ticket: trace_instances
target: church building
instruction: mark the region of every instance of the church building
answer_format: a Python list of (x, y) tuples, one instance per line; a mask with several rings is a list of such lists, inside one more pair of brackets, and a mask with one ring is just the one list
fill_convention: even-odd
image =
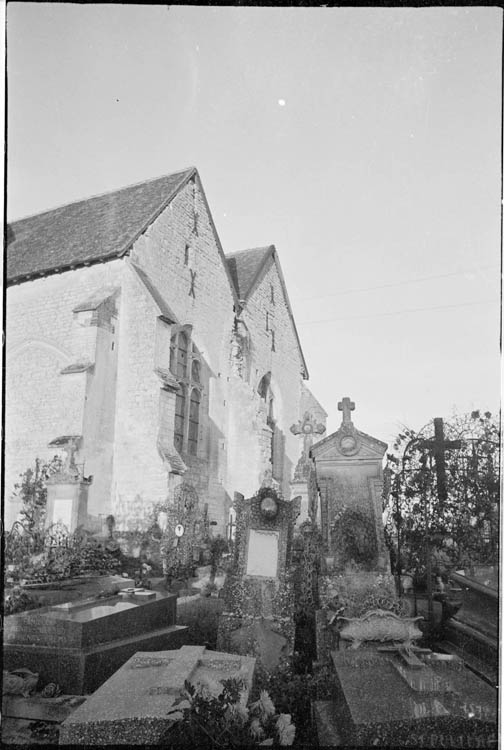
[(72, 463), (88, 483), (87, 526), (100, 531), (107, 515), (113, 514), (118, 529), (148, 527), (152, 505), (169, 501), (180, 482), (192, 485), (218, 531), (225, 533), (236, 492), (248, 497), (270, 476), (289, 500), (294, 472), (304, 446), (292, 426), (301, 422), (310, 403), (318, 420), (326, 414), (305, 386), (307, 370), (276, 249), (273, 245), (224, 255), (197, 169), (192, 168), (50, 210), (12, 223), (8, 228), (6, 277), (5, 520), (8, 529), (20, 509), (12, 491), (21, 474), (39, 458), (45, 461), (64, 450), (72, 452)]

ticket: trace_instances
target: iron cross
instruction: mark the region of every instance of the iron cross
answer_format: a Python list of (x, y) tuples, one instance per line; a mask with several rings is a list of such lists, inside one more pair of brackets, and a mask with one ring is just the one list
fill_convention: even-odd
[(344, 424), (351, 423), (351, 413), (355, 408), (355, 403), (348, 398), (349, 397), (344, 397), (338, 404), (338, 410), (343, 412), (343, 420), (342, 420)]
[(460, 449), (462, 446), (462, 440), (445, 440), (444, 435), (444, 427), (442, 418), (434, 418), (434, 439), (422, 440), (419, 444), (420, 446), (428, 449), (435, 458), (438, 496), (441, 501), (447, 500), (446, 477), (445, 451), (452, 449)]

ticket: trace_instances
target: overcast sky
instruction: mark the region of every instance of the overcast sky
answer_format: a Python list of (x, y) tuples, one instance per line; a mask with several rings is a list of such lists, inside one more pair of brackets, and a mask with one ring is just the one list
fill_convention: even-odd
[(68, 202), (195, 165), (199, 170), (225, 253), (272, 243), (278, 250), (310, 375), (309, 386), (329, 414), (329, 432), (340, 424), (337, 402), (348, 394), (356, 403), (355, 426), (389, 443), (403, 423), (419, 429), (432, 417), (478, 409), (499, 409), (499, 330), (501, 66), (502, 11), (497, 8), (259, 8), (9, 3), (7, 10), (8, 98), (8, 218), (12, 220)]

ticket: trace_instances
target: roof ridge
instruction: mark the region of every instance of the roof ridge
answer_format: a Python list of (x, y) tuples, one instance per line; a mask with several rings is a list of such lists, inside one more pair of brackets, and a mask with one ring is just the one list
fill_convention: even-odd
[(196, 171), (196, 167), (192, 166), (187, 168), (163, 174), (156, 177), (143, 180), (118, 188), (94, 194), (49, 208), (37, 213), (27, 215), (5, 222), (10, 226), (29, 219), (42, 216), (57, 210), (81, 203), (87, 202), (94, 199), (122, 192), (141, 185), (145, 185), (162, 179), (179, 175), (186, 174), (192, 171)]

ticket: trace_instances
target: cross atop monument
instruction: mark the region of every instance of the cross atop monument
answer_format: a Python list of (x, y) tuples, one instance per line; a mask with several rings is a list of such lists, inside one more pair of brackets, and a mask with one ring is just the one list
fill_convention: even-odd
[(452, 449), (458, 449), (462, 447), (462, 440), (445, 440), (444, 435), (444, 427), (442, 418), (434, 418), (434, 439), (428, 439), (420, 441), (420, 446), (426, 448), (431, 452), (435, 459), (437, 480), (438, 498), (443, 501), (447, 499), (446, 478), (445, 451)]
[(351, 401), (349, 397), (344, 397), (338, 404), (338, 410), (343, 412), (343, 416), (342, 423), (345, 424), (350, 424), (352, 420), (351, 419), (351, 411), (355, 410), (355, 402)]

